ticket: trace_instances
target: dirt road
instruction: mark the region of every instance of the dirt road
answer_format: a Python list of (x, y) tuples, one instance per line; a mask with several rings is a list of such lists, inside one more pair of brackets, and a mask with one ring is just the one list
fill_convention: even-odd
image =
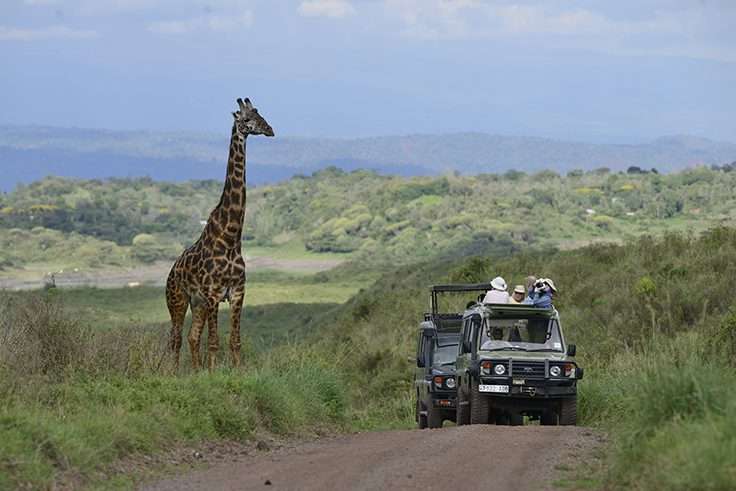
[(374, 432), (345, 436), (302, 445), (287, 450), (258, 455), (151, 484), (141, 488), (150, 491), (187, 490), (365, 490), (438, 490), (459, 489), (508, 490), (538, 490), (553, 489), (561, 467), (571, 468), (586, 459), (591, 449), (600, 444), (600, 437), (590, 429), (575, 427), (542, 427), (466, 426), (432, 430)]

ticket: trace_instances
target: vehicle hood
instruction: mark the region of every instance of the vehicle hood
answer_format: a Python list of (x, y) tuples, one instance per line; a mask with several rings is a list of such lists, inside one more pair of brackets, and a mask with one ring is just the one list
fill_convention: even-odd
[(481, 360), (493, 360), (506, 359), (530, 361), (542, 361), (546, 360), (555, 361), (573, 361), (563, 352), (539, 352), (507, 351), (478, 351), (478, 358)]
[(431, 376), (442, 375), (456, 375), (456, 367), (453, 365), (448, 365), (440, 367), (433, 366), (431, 370)]

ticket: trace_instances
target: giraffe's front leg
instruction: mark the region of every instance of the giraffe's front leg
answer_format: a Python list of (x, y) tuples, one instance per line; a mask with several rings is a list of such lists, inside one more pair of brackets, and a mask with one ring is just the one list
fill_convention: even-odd
[(230, 335), (229, 345), (232, 363), (234, 367), (240, 367), (240, 356), (241, 344), (240, 333), (241, 315), (245, 294), (245, 284), (243, 283), (235, 288), (231, 293), (230, 306), (231, 304)]
[(192, 365), (195, 370), (198, 370), (201, 366), (199, 351), (201, 334), (204, 326), (208, 318), (209, 306), (204, 302), (200, 302), (197, 306), (192, 308), (192, 325), (188, 337), (192, 361)]

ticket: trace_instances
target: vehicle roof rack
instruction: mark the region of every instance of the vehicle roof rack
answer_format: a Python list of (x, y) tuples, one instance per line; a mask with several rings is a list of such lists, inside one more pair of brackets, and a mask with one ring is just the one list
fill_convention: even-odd
[(483, 304), (485, 307), (490, 309), (492, 317), (503, 318), (501, 317), (528, 316), (553, 317), (557, 315), (557, 311), (554, 307), (546, 309), (524, 304)]
[(488, 283), (480, 283), (476, 284), (455, 284), (433, 285), (430, 289), (431, 292), (460, 292), (483, 291), (491, 290), (492, 286)]

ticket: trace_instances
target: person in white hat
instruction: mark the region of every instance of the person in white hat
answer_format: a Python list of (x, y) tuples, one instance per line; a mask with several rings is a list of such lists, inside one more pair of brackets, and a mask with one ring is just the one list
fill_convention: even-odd
[(553, 295), (557, 293), (557, 290), (552, 280), (548, 278), (539, 278), (534, 285), (534, 292), (523, 302), (538, 308), (543, 308), (547, 309), (552, 308), (552, 303)]
[(505, 304), (509, 302), (509, 295), (507, 291), (507, 285), (505, 281), (502, 277), (498, 276), (491, 281), (491, 285), (492, 289), (487, 292), (482, 303), (491, 304)]
[(527, 291), (524, 285), (517, 285), (509, 298), (509, 303), (514, 304), (521, 304), (526, 296)]

